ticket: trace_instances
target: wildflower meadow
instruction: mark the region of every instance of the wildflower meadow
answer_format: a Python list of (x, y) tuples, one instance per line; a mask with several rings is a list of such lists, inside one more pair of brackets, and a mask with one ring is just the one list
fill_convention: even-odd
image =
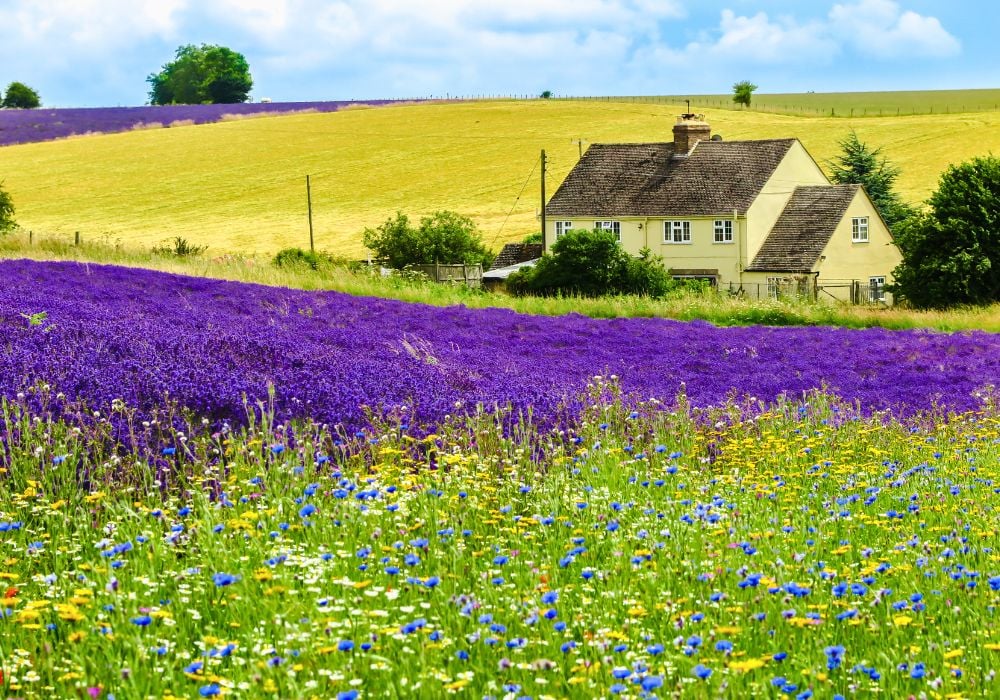
[(359, 698), (392, 697), (593, 698), (709, 698), (996, 697), (1000, 638), (995, 619), (1000, 593), (997, 516), (1000, 499), (1000, 416), (995, 395), (1000, 344), (991, 334), (715, 327), (654, 320), (543, 319), (501, 310), (442, 309), (322, 292), (300, 292), (91, 265), (3, 262), (0, 309), (0, 696), (12, 698)]

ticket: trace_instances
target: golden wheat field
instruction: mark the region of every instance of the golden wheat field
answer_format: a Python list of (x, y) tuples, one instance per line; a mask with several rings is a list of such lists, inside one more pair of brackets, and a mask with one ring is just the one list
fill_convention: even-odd
[[(676, 105), (577, 101), (430, 103), (227, 121), (214, 124), (143, 130), (0, 148), (0, 179), (16, 203), (18, 223), (40, 237), (105, 239), (150, 247), (178, 235), (213, 252), (271, 253), (287, 246), (308, 247), (305, 177), (311, 175), (315, 247), (350, 257), (364, 257), (361, 230), (379, 224), (398, 210), (415, 217), (441, 209), (452, 209), (475, 219), (487, 244), (495, 249), (536, 229), (539, 200), (539, 150), (549, 155), (548, 192), (552, 193), (577, 160), (581, 143), (670, 140)], [(715, 132), (727, 139), (798, 137), (821, 165), (837, 153), (837, 141), (855, 129), (863, 141), (883, 151), (903, 171), (897, 184), (902, 195), (913, 203), (925, 200), (947, 165), (1000, 150), (1000, 112), (859, 118), (796, 116), (716, 109), (704, 111)]]

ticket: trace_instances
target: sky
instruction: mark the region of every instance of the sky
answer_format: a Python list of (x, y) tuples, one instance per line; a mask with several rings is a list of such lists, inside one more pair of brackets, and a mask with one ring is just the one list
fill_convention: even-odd
[(18, 80), (38, 90), (44, 105), (53, 107), (141, 105), (148, 101), (147, 77), (172, 59), (179, 45), (219, 43), (245, 55), (254, 80), (252, 100), (301, 101), (491, 95), (536, 95), (547, 89), (558, 95), (672, 95), (729, 93), (736, 81), (751, 80), (765, 93), (998, 88), (996, 30), (1000, 23), (1000, 2), (961, 0), (135, 0), (0, 0), (0, 88)]

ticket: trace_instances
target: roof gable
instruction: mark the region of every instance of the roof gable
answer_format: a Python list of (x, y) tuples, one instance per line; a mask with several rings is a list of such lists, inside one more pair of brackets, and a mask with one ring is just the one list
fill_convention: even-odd
[(499, 269), (538, 258), (542, 256), (543, 252), (543, 245), (540, 243), (535, 244), (527, 243), (507, 243), (493, 261), (490, 270)]
[(796, 140), (790, 139), (748, 141), (700, 141), (686, 157), (674, 158), (674, 143), (616, 144), (593, 144), (566, 178), (546, 206), (546, 214), (551, 217), (568, 216), (622, 217), (643, 216), (662, 217), (712, 215), (747, 210)]
[(842, 185), (804, 186), (797, 187), (747, 270), (755, 271), (808, 272), (812, 270), (852, 201), (861, 187), (855, 184)]

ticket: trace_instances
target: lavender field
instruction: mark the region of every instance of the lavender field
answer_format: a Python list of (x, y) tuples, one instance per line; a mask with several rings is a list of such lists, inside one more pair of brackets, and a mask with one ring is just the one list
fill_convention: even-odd
[[(990, 388), (1000, 375), (999, 336), (821, 328), (717, 328), (704, 323), (527, 316), (508, 311), (433, 307), (326, 292), (306, 292), (99, 265), (10, 261), (0, 263), (0, 675), (2, 698), (338, 698), (663, 698), (996, 698), (1000, 575), (996, 551), (1000, 482), (1000, 416)], [(696, 407), (722, 406), (708, 413), (674, 402), (682, 390)], [(275, 402), (247, 412), (243, 401), (270, 400)], [(171, 400), (195, 412), (179, 420)], [(489, 410), (510, 407), (500, 422)]]
[(277, 114), (309, 110), (319, 112), (331, 112), (357, 104), (376, 106), (390, 104), (392, 100), (374, 100), (361, 103), (345, 101), (185, 105), (94, 108), (71, 108), (24, 110), (0, 110), (0, 146), (52, 140), (76, 135), (119, 132), (156, 125), (169, 126), (176, 122), (200, 124), (216, 122), (229, 115)]
[(769, 404), (783, 394), (794, 400), (820, 387), (867, 411), (884, 410), (907, 415), (937, 406), (958, 411), (977, 408), (983, 391), (1000, 380), (1000, 338), (980, 332), (958, 334), (824, 328), (727, 328), (657, 319), (598, 320), (577, 316), (544, 319), (499, 309), (440, 308), (326, 292), (305, 292), (97, 265), (6, 261), (0, 264), (4, 287), (0, 297), (0, 395), (11, 397), (39, 382), (98, 408), (118, 399), (149, 412), (167, 396), (211, 420), (238, 420), (245, 415), (244, 400), (263, 400), (273, 385), (276, 411), (282, 418), (310, 417), (329, 424), (356, 427), (365, 422), (364, 406), (381, 413), (404, 410), (415, 424), (432, 429), (445, 415), (476, 409), (512, 408), (515, 415), (529, 408), (543, 421), (557, 420), (596, 375), (614, 375), (627, 395), (672, 404), (682, 390), (695, 406), (721, 405), (731, 398)]

